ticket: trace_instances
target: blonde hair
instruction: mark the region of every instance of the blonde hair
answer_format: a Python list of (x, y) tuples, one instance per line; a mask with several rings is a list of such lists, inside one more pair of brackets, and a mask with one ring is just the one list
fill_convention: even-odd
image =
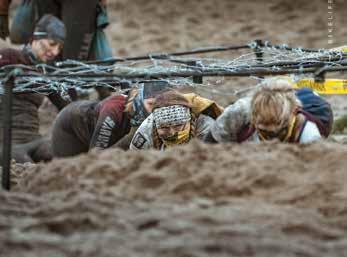
[(280, 128), (284, 126), (288, 123), (290, 118), (292, 114), (297, 108), (301, 106), (300, 102), (297, 98), (293, 89), (289, 81), (279, 78), (271, 78), (263, 81), (262, 85), (260, 87), (253, 96), (251, 104), (252, 112), (251, 111), (253, 125), (257, 126), (258, 124), (267, 125), (272, 125)]
[(133, 113), (135, 111), (133, 106), (133, 102), (136, 97), (138, 94), (138, 89), (134, 88), (136, 89), (133, 89), (129, 92), (127, 102), (125, 106), (124, 112), (131, 113)]

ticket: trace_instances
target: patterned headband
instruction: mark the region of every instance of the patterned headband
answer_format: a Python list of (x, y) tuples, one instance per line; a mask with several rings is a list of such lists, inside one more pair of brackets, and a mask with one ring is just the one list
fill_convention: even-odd
[(159, 128), (163, 126), (171, 126), (183, 124), (191, 120), (190, 108), (180, 105), (173, 105), (171, 106), (163, 107), (155, 109), (153, 112), (153, 117), (157, 128)]

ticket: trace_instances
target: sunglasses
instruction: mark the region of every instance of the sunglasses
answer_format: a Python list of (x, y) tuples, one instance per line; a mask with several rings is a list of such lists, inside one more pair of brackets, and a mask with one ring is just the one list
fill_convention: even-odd
[(261, 129), (256, 127), (257, 132), (258, 130), (259, 137), (263, 140), (271, 140), (276, 138), (280, 140), (281, 141), (287, 141), (291, 136), (293, 132), (295, 126), (296, 120), (296, 115), (293, 115), (290, 122), (285, 126), (276, 131)]
[(260, 137), (264, 140), (272, 140), (276, 138), (277, 138), (280, 140), (284, 140), (286, 137), (288, 133), (288, 126), (286, 126), (276, 131), (274, 131), (262, 129), (257, 128), (257, 131)]

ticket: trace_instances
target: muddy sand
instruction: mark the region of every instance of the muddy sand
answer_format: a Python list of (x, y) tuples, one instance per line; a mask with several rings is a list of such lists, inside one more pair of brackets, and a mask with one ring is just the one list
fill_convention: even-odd
[[(279, 143), (234, 145), (207, 145), (197, 142), (163, 152), (150, 151), (140, 152), (109, 150), (54, 161), (48, 164), (35, 164), (13, 165), (13, 188), (11, 192), (0, 191), (0, 256), (60, 256), (64, 257), (125, 256), (311, 256), (347, 256), (347, 141), (334, 142), (322, 142), (306, 146), (285, 145)], [(197, 47), (225, 44), (244, 44), (258, 38), (281, 44), (307, 47), (328, 48), (344, 45), (347, 34), (345, 13), (347, 2), (334, 0), (334, 44), (328, 44), (328, 4), (326, 0), (308, 1), (238, 1), (224, 0), (214, 1), (108, 0), (111, 23), (107, 32), (114, 48), (114, 54), (119, 56), (136, 55), (151, 52), (184, 50)], [(224, 104), (234, 101), (232, 96), (222, 93), (247, 84), (238, 79), (234, 79), (220, 86), (221, 93), (202, 92)], [(329, 100), (333, 106), (336, 117), (347, 112), (346, 96), (329, 96)], [(54, 111), (47, 104), (41, 109), (42, 133), (48, 134)]]
[(237, 256), (347, 256), (347, 202), (346, 144), (329, 143), (298, 146), (271, 143), (259, 145), (252, 144), (240, 145), (205, 145), (194, 141), (189, 145), (162, 152), (153, 151), (143, 152), (125, 152), (118, 150), (91, 153), (76, 158), (56, 160), (49, 164), (31, 165), (21, 175), (12, 193), (1, 192), (0, 221), (0, 256)]

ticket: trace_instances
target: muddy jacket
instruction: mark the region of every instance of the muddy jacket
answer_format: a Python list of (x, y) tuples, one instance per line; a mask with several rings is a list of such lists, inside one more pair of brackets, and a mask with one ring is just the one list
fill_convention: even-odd
[[(153, 121), (153, 114), (149, 115), (146, 119), (140, 126), (136, 132), (132, 140), (130, 145), (130, 149), (136, 150), (147, 149), (153, 148), (154, 146), (152, 134), (154, 124)], [(202, 114), (198, 116), (196, 127), (196, 137), (201, 140), (205, 140), (205, 136), (209, 134), (211, 128), (215, 121), (214, 119), (208, 116)]]
[[(27, 143), (39, 137), (39, 123), (38, 110), (43, 101), (44, 96), (36, 93), (26, 94), (15, 94), (13, 98), (13, 107), (12, 111), (13, 115), (12, 120), (12, 143), (18, 144)], [(6, 65), (15, 64), (32, 65), (33, 61), (27, 52), (23, 50), (9, 49), (0, 49), (0, 68)], [(0, 96), (0, 130), (2, 130), (3, 111), (2, 108), (2, 96)], [(58, 94), (52, 94), (49, 98), (56, 106), (60, 106), (59, 99), (57, 102), (55, 99)], [(0, 143), (2, 143), (2, 137), (0, 137)]]
[[(12, 142), (16, 144), (23, 143), (27, 143), (39, 137), (39, 124), (38, 109), (42, 103), (44, 96), (37, 94), (16, 94), (13, 98), (13, 107), (12, 111), (13, 115), (12, 120)], [(21, 51), (13, 49), (2, 49), (0, 52), (0, 67), (11, 64), (19, 64), (30, 65), (32, 64), (28, 56)], [(2, 130), (3, 110), (1, 102), (0, 110), (0, 125)], [(2, 103), (2, 95), (1, 97), (1, 101)], [(0, 140), (2, 141), (2, 137)]]
[(90, 141), (90, 148), (96, 147), (104, 149), (109, 147), (114, 144), (124, 136), (130, 131), (130, 117), (124, 112), (126, 101), (127, 103), (127, 97), (122, 95), (116, 95), (108, 98), (101, 102), (96, 106), (96, 110), (98, 118), (96, 122), (94, 131), (92, 137)]
[(54, 155), (58, 157), (71, 156), (86, 152), (92, 148), (107, 148), (113, 145), (130, 131), (130, 118), (128, 114), (124, 112), (127, 97), (122, 95), (113, 95), (100, 102), (92, 101), (81, 101), (73, 102), (61, 111), (54, 122), (52, 134), (52, 144)]
[[(251, 97), (247, 97), (238, 100), (233, 104), (229, 106), (224, 110), (223, 114), (218, 117), (211, 130), (211, 133), (215, 141), (220, 142), (235, 142), (252, 141), (259, 142), (260, 140), (258, 135), (256, 131), (250, 126), (251, 120)], [(294, 131), (297, 136), (297, 142), (302, 143), (309, 143), (321, 139), (322, 137), (316, 124), (312, 121), (306, 120), (303, 125), (297, 130)]]

